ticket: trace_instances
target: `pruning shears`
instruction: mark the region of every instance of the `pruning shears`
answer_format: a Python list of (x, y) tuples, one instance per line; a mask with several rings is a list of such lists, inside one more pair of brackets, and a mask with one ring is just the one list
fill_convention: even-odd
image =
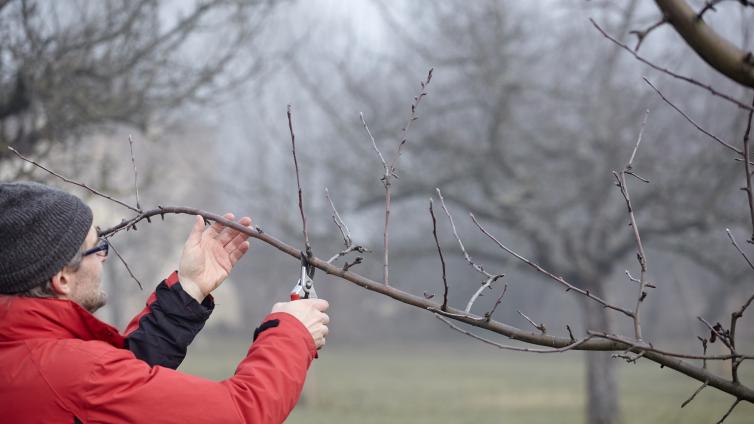
[(307, 255), (303, 252), (301, 252), (301, 266), (300, 277), (299, 279), (291, 291), (290, 296), (291, 300), (308, 299), (314, 299), (318, 298), (314, 288), (312, 279), (314, 275), (315, 268), (309, 261)]

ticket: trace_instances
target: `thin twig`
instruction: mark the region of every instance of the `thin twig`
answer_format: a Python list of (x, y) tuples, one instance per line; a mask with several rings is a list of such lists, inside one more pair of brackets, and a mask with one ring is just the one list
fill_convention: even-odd
[(570, 339), (571, 341), (575, 341), (575, 339), (572, 331), (569, 325), (566, 325), (566, 328), (569, 334)]
[(384, 221), (383, 244), (383, 283), (387, 286), (389, 286), (389, 221), (391, 197), (390, 189), (391, 181), (391, 172), (390, 167), (385, 160), (384, 157), (379, 149), (362, 113), (359, 114), (363, 125), (371, 141), (372, 145), (378, 156), (383, 166), (384, 173), (381, 180), (385, 189), (385, 208)]
[(474, 269), (488, 278), (494, 277), (493, 275), (486, 271), (482, 266), (477, 264), (472, 260), (459, 236), (456, 229), (453, 218), (446, 205), (444, 201), (444, 198), (440, 189), (436, 187), (436, 192), (441, 202), (442, 207), (445, 213), (448, 218), (451, 225), (452, 231), (457, 241), (466, 260)]
[[(635, 283), (640, 284), (640, 280), (632, 276), (628, 270), (625, 270), (625, 273), (629, 280)], [(646, 282), (645, 285), (646, 287), (651, 288), (656, 288), (656, 285), (653, 284), (649, 282)]]
[[(752, 186), (752, 175), (750, 165), (750, 135), (752, 124), (752, 119), (754, 116), (754, 111), (750, 111), (748, 117), (747, 126), (743, 140), (744, 154), (744, 161), (743, 159), (745, 173), (746, 185), (746, 191), (752, 227), (752, 234), (750, 240), (750, 242), (754, 243), (754, 196)], [(754, 106), (754, 99), (752, 102), (752, 106)]]
[(96, 195), (111, 201), (129, 209), (137, 213), (143, 212), (138, 208), (130, 205), (111, 196), (106, 195), (84, 184), (74, 181), (63, 176), (30, 159), (27, 158), (18, 152), (15, 148), (8, 146), (8, 149), (15, 153), (19, 158), (40, 168), (54, 176), (66, 182), (83, 188)]
[(402, 138), (400, 142), (395, 156), (390, 163), (389, 166), (391, 170), (391, 174), (394, 174), (396, 163), (401, 154), (403, 146), (406, 144), (408, 136), (408, 131), (413, 122), (417, 120), (416, 111), (420, 102), (427, 94), (426, 90), (431, 80), (433, 72), (433, 68), (430, 68), (425, 81), (420, 81), (420, 91), (418, 95), (414, 97), (414, 101), (411, 106), (409, 117), (406, 124), (402, 129)]
[(681, 404), (681, 408), (682, 408), (689, 404), (696, 396), (699, 393), (708, 385), (708, 381), (705, 381), (690, 397)]
[(137, 209), (141, 209), (139, 197), (138, 178), (137, 169), (136, 167), (132, 136), (129, 134), (128, 138), (129, 142), (131, 157), (133, 169), (134, 178), (134, 182), (136, 201), (136, 205)]
[(742, 316), (745, 311), (754, 301), (754, 295), (748, 298), (748, 299), (736, 313), (739, 317)]
[(519, 310), (517, 310), (518, 313), (534, 327), (540, 331), (543, 335), (546, 334), (546, 329), (544, 325), (545, 324), (538, 324), (536, 323), (530, 318)]
[(448, 285), (446, 273), (446, 266), (442, 251), (439, 240), (437, 234), (437, 226), (436, 219), (433, 208), (433, 199), (429, 198), (429, 211), (431, 216), (433, 228), (433, 236), (438, 250), (438, 254), (441, 262), (442, 270), (442, 276), (444, 289), (443, 296), (443, 302), (441, 308), (443, 311), (447, 310), (448, 294)]
[(631, 155), (626, 167), (627, 171), (632, 169), (632, 165), (643, 137), (644, 130), (645, 130), (648, 119), (649, 114), (651, 109), (646, 109), (642, 123), (640, 127), (640, 131), (638, 137)]
[[(697, 20), (700, 21), (702, 20), (705, 13), (710, 10), (715, 11), (717, 11), (715, 7), (718, 3), (720, 3), (725, 0), (706, 0), (704, 5), (697, 14), (696, 17)], [(738, 1), (740, 0), (735, 0)]]
[(494, 282), (498, 279), (503, 277), (505, 275), (501, 274), (499, 275), (494, 275), (488, 278), (471, 297), (466, 306), (465, 311), (466, 313), (470, 313), (472, 307), (475, 302), (482, 294), (485, 289), (491, 289)]
[(698, 320), (707, 326), (710, 331), (715, 334), (720, 341), (727, 346), (733, 356), (739, 356), (735, 350), (734, 346), (731, 345), (728, 339), (728, 335), (721, 333), (718, 329), (713, 326), (706, 320), (702, 316), (697, 316)]
[(646, 353), (646, 351), (642, 351), (634, 355), (636, 356), (631, 356), (630, 348), (622, 353), (615, 353), (610, 356), (614, 359), (617, 358), (624, 359), (627, 363), (631, 363), (636, 364), (638, 360), (642, 358)]
[(637, 299), (633, 314), (635, 336), (638, 341), (642, 339), (640, 315), (640, 307), (646, 296), (645, 286), (646, 288), (647, 261), (633, 207), (631, 202), (626, 180), (626, 173), (632, 169), (632, 165), (642, 139), (650, 111), (647, 109), (645, 113), (633, 151), (623, 171), (619, 174), (613, 171), (618, 186), (625, 201), (629, 217), (629, 221), (632, 228), (637, 248), (637, 257), (640, 267), (639, 287)]
[(366, 253), (370, 251), (362, 246), (358, 245), (352, 245), (347, 248), (341, 251), (334, 255), (329, 259), (326, 262), (331, 264), (332, 263), (339, 258), (347, 255), (353, 252)]
[(143, 286), (139, 280), (134, 274), (130, 268), (128, 264), (113, 244), (109, 237), (107, 241), (110, 249), (112, 249), (120, 261), (125, 267), (127, 271), (131, 277), (138, 285), (140, 290), (143, 290)]
[(607, 308), (620, 312), (629, 317), (633, 317), (633, 312), (621, 307), (609, 303), (603, 299), (594, 295), (588, 290), (584, 290), (574, 286), (566, 281), (563, 277), (556, 276), (533, 262), (510, 249), (501, 243), (480, 224), (472, 213), (469, 214), (472, 220), (482, 232), (501, 248), (518, 259), (527, 264), (539, 272), (567, 288), (566, 291), (573, 291), (593, 300)]
[(485, 318), (489, 321), (492, 317), (497, 308), (502, 302), (503, 298), (505, 295), (507, 291), (508, 287), (507, 283), (505, 283), (503, 289), (500, 295), (499, 295), (491, 309), (486, 313), (485, 314)]
[(651, 32), (665, 24), (669, 22), (665, 16), (661, 19), (647, 28), (641, 31), (637, 30), (630, 31), (630, 34), (633, 34), (637, 36), (637, 43), (633, 51), (638, 53), (639, 48), (645, 39)]
[(621, 337), (617, 335), (613, 335), (598, 331), (588, 330), (588, 334), (601, 338), (630, 345), (628, 350), (644, 351), (651, 352), (671, 357), (696, 360), (707, 360), (724, 361), (737, 358), (748, 359), (754, 359), (754, 356), (748, 355), (731, 354), (725, 355), (697, 355), (671, 352), (655, 348), (651, 345), (641, 340), (633, 340), (625, 337)]
[(444, 322), (453, 329), (461, 333), (483, 342), (501, 349), (521, 352), (540, 353), (546, 354), (547, 353), (562, 353), (574, 349), (592, 338), (592, 335), (578, 340), (573, 343), (561, 348), (545, 349), (536, 349), (505, 345), (496, 342), (472, 333), (457, 326), (437, 313), (436, 312), (435, 317)]
[[(703, 349), (703, 354), (706, 358), (708, 346), (708, 340), (705, 338), (697, 336), (697, 338), (701, 341)], [(703, 359), (703, 369), (707, 369), (707, 358)]]
[(382, 178), (382, 181), (385, 188), (385, 207), (383, 240), (384, 250), (383, 281), (385, 285), (389, 287), (389, 229), (391, 206), (391, 192), (392, 178), (397, 178), (397, 171), (396, 164), (401, 154), (402, 148), (407, 143), (408, 131), (413, 121), (417, 120), (416, 111), (421, 100), (426, 94), (426, 89), (431, 79), (433, 70), (431, 68), (428, 73), (426, 81), (420, 81), (421, 88), (419, 94), (414, 99), (407, 123), (402, 129), (402, 138), (399, 144), (394, 158), (388, 163), (385, 162), (384, 158), (377, 148), (376, 144), (362, 116), (362, 122), (369, 135), (375, 149), (379, 155), (384, 167), (385, 172)]
[(429, 311), (436, 313), (441, 315), (447, 317), (460, 320), (470, 320), (477, 323), (482, 323), (487, 321), (483, 316), (479, 316), (472, 314), (464, 312), (456, 313), (447, 311), (443, 311), (441, 308), (432, 306), (432, 307), (425, 308)]
[(664, 96), (661, 91), (654, 86), (646, 77), (642, 77), (645, 82), (656, 91), (659, 96), (669, 105), (685, 118), (689, 122), (701, 132), (714, 140), (723, 146), (736, 153), (743, 156), (743, 152), (724, 141), (718, 137), (712, 134), (703, 128), (694, 121), (685, 113), (679, 108)]
[(307, 256), (312, 257), (312, 252), (311, 245), (309, 240), (306, 217), (304, 210), (299, 168), (296, 155), (295, 136), (292, 124), (292, 120), (291, 105), (287, 105), (287, 115), (292, 147), (292, 153), (294, 162), (298, 192), (298, 203), (302, 219), (304, 240), (305, 240), (305, 247)]
[[(701, 10), (697, 13), (696, 20), (702, 20), (705, 13), (710, 10), (717, 11), (715, 7), (716, 5), (727, 0), (706, 0), (705, 4)], [(745, 7), (754, 7), (754, 2), (747, 0), (730, 0), (735, 1)]]
[(754, 107), (745, 104), (737, 100), (731, 96), (720, 92), (711, 87), (710, 85), (704, 84), (689, 77), (683, 76), (653, 63), (639, 55), (627, 45), (622, 43), (611, 36), (598, 25), (594, 20), (590, 18), (590, 21), (603, 36), (631, 54), (638, 60), (656, 70), (666, 74), (672, 77), (686, 82), (706, 90), (713, 95), (721, 98), (734, 104), (740, 108), (751, 111)]
[(363, 259), (362, 257), (357, 257), (351, 262), (346, 262), (341, 269), (342, 269), (343, 273), (347, 271), (354, 266), (362, 263)]
[(638, 175), (632, 171), (627, 171), (626, 174), (632, 176), (638, 180), (645, 183), (650, 183), (650, 181)]
[(736, 241), (729, 228), (726, 228), (726, 232), (733, 245), (743, 257), (745, 259), (751, 269), (752, 268), (754, 271), (754, 264), (742, 250)]
[(738, 398), (737, 398), (725, 414), (716, 424), (722, 424), (732, 412), (742, 399)]
[(363, 113), (358, 114), (360, 115), (361, 121), (371, 141), (372, 145), (374, 149), (378, 155), (384, 167), (387, 169), (387, 164), (383, 156), (376, 143), (375, 139), (372, 134), (365, 120)]
[(345, 247), (347, 248), (351, 246), (352, 242), (350, 231), (338, 212), (329, 194), (327, 187), (325, 187), (325, 193), (333, 211), (332, 217), (334, 222), (338, 228), (344, 240)]
[[(732, 348), (735, 348), (736, 332), (737, 324), (738, 320), (742, 317), (746, 309), (751, 305), (754, 300), (754, 294), (748, 298), (748, 299), (742, 306), (739, 310), (732, 313), (731, 316), (730, 339)], [(731, 371), (732, 371), (732, 380), (737, 383), (739, 382), (738, 369), (740, 365), (744, 358), (737, 359), (733, 359)]]

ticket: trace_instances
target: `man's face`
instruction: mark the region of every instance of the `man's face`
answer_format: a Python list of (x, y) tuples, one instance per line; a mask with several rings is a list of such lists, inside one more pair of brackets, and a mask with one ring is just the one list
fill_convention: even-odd
[[(72, 289), (69, 298), (90, 312), (94, 312), (106, 304), (107, 297), (102, 288), (101, 279), (103, 264), (107, 257), (96, 253), (88, 255), (83, 258), (79, 267), (75, 272), (69, 272), (67, 275), (70, 280)], [(96, 231), (92, 225), (84, 243), (85, 249), (89, 249), (95, 246), (98, 242)]]

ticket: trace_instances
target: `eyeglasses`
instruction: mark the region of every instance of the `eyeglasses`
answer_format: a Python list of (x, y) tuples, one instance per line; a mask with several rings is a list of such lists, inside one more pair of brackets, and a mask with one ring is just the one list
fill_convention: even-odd
[(109, 242), (105, 239), (100, 239), (100, 242), (94, 247), (83, 252), (82, 257), (85, 257), (92, 254), (97, 254), (100, 256), (106, 257), (109, 252)]

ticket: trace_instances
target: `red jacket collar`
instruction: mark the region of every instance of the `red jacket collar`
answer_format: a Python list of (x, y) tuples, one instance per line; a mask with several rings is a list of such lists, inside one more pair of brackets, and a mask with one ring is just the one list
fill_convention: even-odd
[(124, 338), (119, 333), (117, 329), (103, 322), (71, 300), (44, 298), (33, 298), (14, 296), (0, 296), (0, 341), (18, 341), (43, 338), (52, 339), (63, 339), (100, 340), (119, 348), (124, 347)]

